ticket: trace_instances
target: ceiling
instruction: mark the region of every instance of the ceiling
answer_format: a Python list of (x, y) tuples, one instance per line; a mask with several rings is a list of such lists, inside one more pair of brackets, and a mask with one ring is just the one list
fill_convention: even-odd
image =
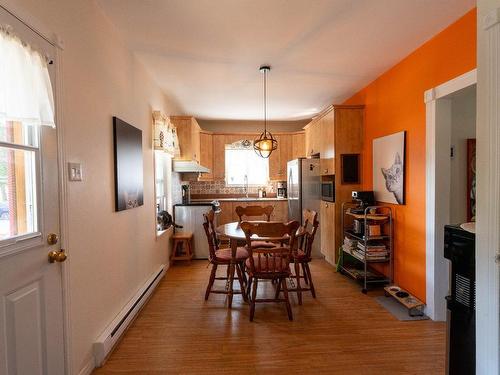
[(268, 77), (268, 113), (271, 120), (294, 120), (310, 118), (332, 103), (340, 103), (373, 80), (422, 44), (475, 6), (475, 0), (140, 0), (98, 0), (99, 4), (129, 46), (167, 95), (183, 112), (201, 119), (226, 119), (255, 120), (263, 118), (262, 76), (258, 69), (261, 64), (270, 64), (272, 69)]

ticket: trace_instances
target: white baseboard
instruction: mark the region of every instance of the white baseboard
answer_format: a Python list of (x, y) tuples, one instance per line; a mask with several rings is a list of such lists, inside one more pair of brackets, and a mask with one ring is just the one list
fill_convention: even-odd
[(89, 375), (92, 373), (96, 366), (95, 365), (94, 356), (91, 356), (86, 363), (83, 368), (79, 371), (78, 375)]
[(147, 301), (165, 274), (166, 267), (165, 265), (161, 265), (158, 270), (154, 272), (133, 297), (126, 305), (109, 325), (105, 329), (101, 335), (97, 339), (94, 344), (94, 351), (95, 365), (98, 367), (102, 366), (105, 360), (128, 327), (133, 320)]

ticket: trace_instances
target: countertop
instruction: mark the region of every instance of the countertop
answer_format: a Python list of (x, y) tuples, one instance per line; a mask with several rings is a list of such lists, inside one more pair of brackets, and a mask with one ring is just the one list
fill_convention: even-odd
[(223, 202), (243, 202), (272, 201), (286, 201), (289, 199), (285, 198), (279, 198), (275, 197), (271, 198), (265, 198), (251, 197), (247, 198), (245, 197), (243, 198), (222, 198), (200, 199), (191, 199), (191, 202), (195, 203), (210, 202), (214, 201), (215, 200)]

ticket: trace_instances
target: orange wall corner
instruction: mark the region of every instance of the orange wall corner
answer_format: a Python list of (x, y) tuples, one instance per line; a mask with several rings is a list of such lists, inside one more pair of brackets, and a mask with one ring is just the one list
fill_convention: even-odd
[(406, 205), (393, 205), (395, 219), (394, 252), (395, 259), (394, 268), (395, 282), (424, 301), (426, 297), (425, 225), (426, 181), (425, 175), (426, 135), (424, 92), (447, 81), (476, 68), (476, 9), (474, 8), (413, 52), (374, 81), (347, 100), (342, 104), (365, 104), (365, 126), (363, 160), (363, 188), (372, 189), (372, 139), (406, 130), (405, 179), (405, 195)]

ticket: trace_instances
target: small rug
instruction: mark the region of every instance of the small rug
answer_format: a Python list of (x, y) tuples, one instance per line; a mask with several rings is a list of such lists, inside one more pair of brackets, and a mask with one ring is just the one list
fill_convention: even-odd
[(401, 321), (410, 321), (427, 320), (430, 318), (425, 315), (421, 316), (417, 316), (411, 317), (408, 313), (408, 309), (406, 308), (392, 297), (379, 296), (374, 298), (378, 303), (388, 311), (396, 318)]

